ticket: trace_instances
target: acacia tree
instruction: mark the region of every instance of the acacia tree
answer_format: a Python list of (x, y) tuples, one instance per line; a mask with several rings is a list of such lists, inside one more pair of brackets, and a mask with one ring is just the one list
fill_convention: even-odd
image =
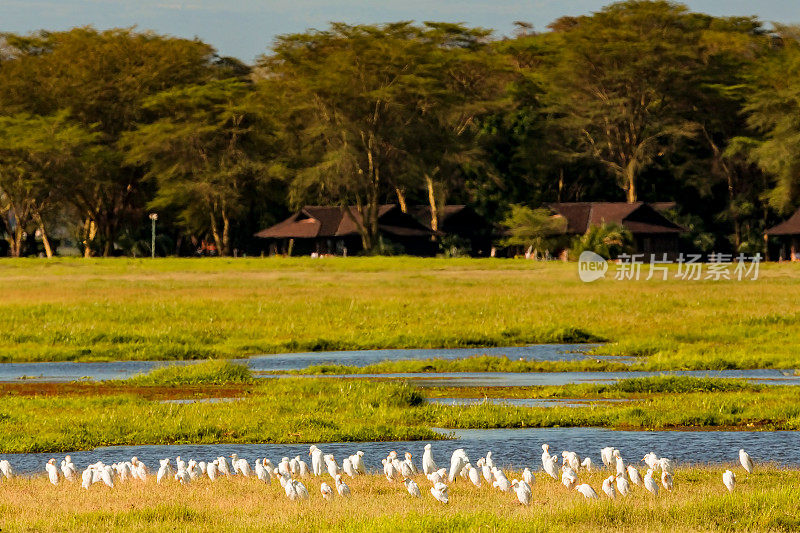
[(96, 134), (68, 120), (66, 111), (53, 116), (16, 115), (9, 117), (0, 117), (0, 217), (4, 222), (11, 255), (17, 257), (22, 254), (23, 234), (32, 224), (39, 231), (47, 257), (52, 257), (53, 252), (49, 242), (46, 221), (50, 213), (57, 208), (55, 196), (59, 181), (81, 173), (87, 159), (98, 155), (95, 150)]
[(127, 163), (147, 168), (147, 178), (157, 182), (157, 192), (149, 207), (158, 209), (177, 208), (182, 225), (191, 232), (211, 235), (221, 255), (229, 255), (231, 251), (231, 221), (243, 204), (243, 195), (251, 189), (250, 184), (280, 177), (280, 166), (270, 164), (269, 158), (274, 157), (277, 144), (273, 126), (256, 113), (248, 98), (251, 89), (248, 84), (234, 79), (225, 79), (187, 87), (172, 89), (148, 98), (143, 107), (160, 118), (122, 135), (120, 146), (125, 150)]
[(760, 136), (744, 136), (737, 138), (729, 150), (730, 154), (746, 154), (773, 179), (773, 186), (766, 194), (771, 206), (781, 213), (788, 213), (800, 198), (800, 27), (780, 26), (777, 29), (781, 38), (779, 49), (765, 58), (755, 69), (755, 73), (745, 109), (749, 126)]
[(97, 145), (104, 148), (81, 173), (57, 183), (59, 194), (80, 214), (85, 256), (97, 251), (108, 256), (123, 223), (142, 199), (139, 185), (141, 170), (124, 165), (116, 144), (121, 134), (134, 128), (137, 122), (145, 118), (141, 102), (148, 96), (171, 87), (201, 81), (213, 75), (213, 48), (201, 42), (160, 36), (150, 32), (138, 33), (130, 29), (114, 29), (101, 32), (87, 27), (61, 32), (43, 32), (29, 36), (4, 34), (6, 45), (11, 51), (0, 69), (0, 107), (7, 113), (25, 113), (49, 115), (68, 108), (70, 119), (98, 133)]
[(688, 12), (685, 6), (664, 1), (633, 0), (610, 5), (594, 15), (557, 21), (552, 37), (559, 48), (547, 77), (555, 111), (561, 118), (562, 127), (574, 132), (580, 143), (577, 151), (603, 163), (615, 175), (629, 203), (638, 200), (638, 177), (654, 160), (665, 155), (681, 140), (694, 135), (698, 127), (691, 118), (690, 89), (696, 83), (701, 64), (698, 57), (700, 30), (707, 21)]
[[(403, 22), (383, 25), (357, 26), (335, 23), (327, 30), (278, 37), (272, 55), (261, 59), (262, 84), (278, 85), (288, 97), (287, 121), (298, 126), (296, 133), (303, 148), (293, 182), (293, 199), (298, 203), (312, 196), (344, 206), (355, 206), (354, 213), (347, 209), (346, 213), (357, 226), (365, 249), (371, 249), (377, 244), (378, 206), (387, 197), (395, 195), (404, 207), (404, 189), (418, 187), (424, 175), (430, 191), (436, 170), (429, 151), (437, 149), (440, 156), (447, 152), (442, 143), (419, 142), (431, 138), (433, 128), (437, 128), (439, 141), (464, 132), (476, 115), (469, 101), (483, 81), (476, 68), (470, 73), (469, 66), (478, 64), (479, 53), (467, 58), (467, 50), (475, 51), (486, 34), (483, 30), (469, 30), (459, 25), (428, 24), (420, 26)], [(456, 87), (462, 94), (456, 97)]]

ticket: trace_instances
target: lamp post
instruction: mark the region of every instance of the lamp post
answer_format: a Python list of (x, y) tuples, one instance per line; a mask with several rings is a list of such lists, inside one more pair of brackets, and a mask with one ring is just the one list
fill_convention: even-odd
[(155, 258), (155, 246), (156, 226), (156, 222), (158, 218), (157, 213), (150, 213), (149, 217), (151, 221), (151, 258)]

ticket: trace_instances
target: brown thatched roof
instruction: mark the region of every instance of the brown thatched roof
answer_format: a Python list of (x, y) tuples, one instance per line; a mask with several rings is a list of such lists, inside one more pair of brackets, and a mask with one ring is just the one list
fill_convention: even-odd
[[(345, 208), (338, 206), (304, 206), (303, 208), (282, 222), (256, 233), (255, 237), (266, 238), (325, 238), (359, 236), (358, 228), (353, 218), (361, 223), (362, 218), (355, 207), (349, 207), (352, 218), (345, 212)], [(421, 224), (411, 216), (401, 212), (398, 206), (393, 204), (379, 205), (378, 216), (379, 230), (388, 234), (405, 237), (412, 236), (429, 236), (435, 234), (431, 229)]]
[(584, 234), (591, 225), (600, 225), (604, 223), (614, 223), (624, 227), (634, 234), (657, 234), (680, 233), (686, 230), (666, 218), (659, 210), (672, 208), (674, 203), (662, 202), (653, 205), (643, 202), (628, 203), (622, 202), (575, 202), (571, 203), (558, 203), (549, 205), (553, 210), (567, 220), (566, 234)]
[(766, 235), (800, 235), (800, 207), (798, 210), (787, 220), (773, 227), (766, 230)]

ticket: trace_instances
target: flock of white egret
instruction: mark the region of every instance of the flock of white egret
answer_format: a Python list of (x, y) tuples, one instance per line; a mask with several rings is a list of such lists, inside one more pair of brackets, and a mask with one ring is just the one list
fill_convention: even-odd
[[(157, 484), (173, 479), (183, 486), (205, 476), (212, 482), (227, 476), (253, 477), (268, 484), (276, 477), (292, 501), (310, 499), (306, 485), (311, 479), (331, 476), (335, 489), (325, 481), (320, 482), (320, 495), (328, 501), (337, 493), (341, 497), (349, 497), (351, 492), (342, 475), (352, 478), (367, 474), (362, 451), (343, 459), (340, 467), (333, 454), (324, 454), (317, 445), (309, 447), (310, 467), (299, 455), (293, 458), (283, 457), (276, 467), (268, 458), (258, 458), (253, 465), (234, 453), (228, 458), (221, 456), (209, 462), (175, 458), (175, 470), (169, 457), (161, 460), (155, 477)], [(460, 480), (478, 487), (485, 483), (503, 492), (514, 492), (522, 505), (530, 505), (535, 477), (530, 468), (525, 468), (520, 479), (509, 481), (504, 472), (496, 465), (491, 451), (472, 464), (464, 449), (456, 449), (451, 456), (449, 468), (437, 468), (431, 444), (425, 444), (420, 470), (431, 484), (429, 491), (433, 498), (445, 504), (449, 502), (448, 485)], [(659, 493), (659, 483), (667, 491), (673, 491), (674, 461), (651, 452), (634, 464), (625, 463), (618, 448), (606, 447), (599, 451), (603, 465), (612, 472), (602, 483), (602, 492), (610, 499), (628, 496), (635, 485), (655, 495)], [(58, 464), (54, 457), (44, 465), (52, 485), (80, 480), (83, 488), (88, 490), (94, 484), (101, 483), (112, 488), (118, 483), (130, 480), (147, 481), (151, 476), (151, 470), (137, 458), (109, 465), (99, 462), (87, 466), (80, 475), (69, 455)], [(589, 499), (599, 499), (598, 493), (589, 484), (580, 482), (580, 474), (598, 469), (589, 457), (580, 458), (576, 452), (564, 451), (560, 455), (550, 453), (550, 446), (543, 443), (541, 460), (544, 474)], [(393, 451), (382, 461), (384, 477), (390, 482), (402, 483), (411, 496), (421, 498), (423, 493), (414, 478), (419, 478), (420, 472), (415, 464), (411, 453), (405, 453), (402, 461), (397, 452)], [(749, 475), (753, 469), (753, 460), (743, 448), (739, 453), (739, 463)], [(0, 479), (14, 477), (14, 471), (8, 460), (0, 460)], [(731, 492), (735, 489), (736, 477), (730, 469), (722, 475), (723, 485)], [(645, 462), (647, 469), (642, 478), (637, 464)]]

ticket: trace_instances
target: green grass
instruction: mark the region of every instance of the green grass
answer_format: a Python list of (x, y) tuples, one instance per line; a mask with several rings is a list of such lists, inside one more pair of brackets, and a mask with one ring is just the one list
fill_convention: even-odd
[(153, 359), (199, 359), (291, 351), (390, 348), (478, 347), (547, 342), (611, 341), (596, 351), (603, 355), (637, 355), (652, 369), (800, 368), (800, 353), (795, 348), (800, 312), (795, 294), (800, 293), (800, 268), (795, 264), (762, 265), (759, 281), (617, 281), (609, 279), (588, 284), (578, 281), (576, 264), (542, 263), (519, 260), (376, 258), (311, 259), (307, 258), (226, 259), (114, 259), (0, 260), (0, 361)]
[(129, 378), (125, 382), (134, 385), (149, 386), (212, 385), (252, 383), (254, 379), (252, 373), (247, 365), (234, 363), (226, 360), (210, 360), (202, 362), (183, 365), (172, 365), (156, 368), (147, 373)]
[[(249, 384), (240, 399), (232, 402), (176, 404), (145, 398), (140, 382), (114, 382), (110, 389), (99, 389), (92, 383), (78, 383), (61, 395), (32, 395), (4, 394), (0, 403), (0, 453), (49, 452), (90, 449), (100, 446), (191, 443), (274, 443), (415, 440), (431, 440), (445, 438), (430, 427), (462, 429), (591, 426), (618, 429), (652, 430), (657, 429), (800, 429), (800, 405), (795, 387), (756, 387), (725, 382), (715, 386), (694, 382), (665, 380), (659, 385), (658, 380), (610, 389), (594, 386), (554, 387), (540, 390), (538, 397), (553, 397), (582, 390), (587, 398), (593, 393), (634, 399), (625, 403), (590, 402), (580, 407), (515, 407), (487, 404), (462, 407), (427, 404), (421, 391), (405, 383), (313, 378), (271, 379)], [(164, 382), (154, 381), (150, 387), (164, 391)], [(175, 383), (174, 374), (165, 387)]]

